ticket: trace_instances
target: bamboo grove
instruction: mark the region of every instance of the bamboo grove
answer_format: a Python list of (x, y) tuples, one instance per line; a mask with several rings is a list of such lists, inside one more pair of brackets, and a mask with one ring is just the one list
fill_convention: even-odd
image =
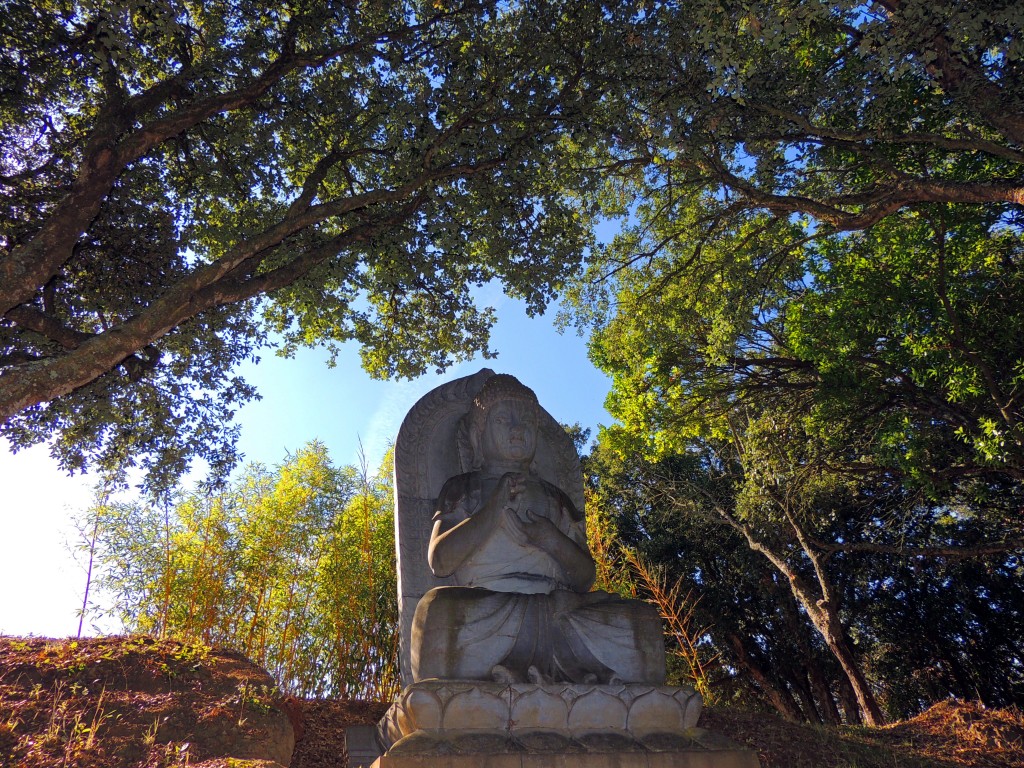
[(81, 517), (82, 546), (94, 560), (92, 599), (86, 609), (93, 616), (106, 611), (126, 630), (208, 645), (232, 646), (266, 668), (288, 694), (311, 697), (356, 697), (385, 700), (397, 693), (397, 596), (390, 468), (375, 476), (362, 467), (334, 467), (322, 443), (314, 441), (288, 457), (274, 470), (251, 464), (219, 492), (179, 491), (162, 503), (102, 499)]

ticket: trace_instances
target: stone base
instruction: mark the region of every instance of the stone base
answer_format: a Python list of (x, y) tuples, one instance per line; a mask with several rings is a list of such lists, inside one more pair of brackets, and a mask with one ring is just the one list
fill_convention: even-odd
[(372, 726), (346, 726), (345, 733), (345, 744), (349, 768), (369, 768), (377, 758), (381, 756), (382, 752), (376, 736), (376, 729)]
[(733, 749), (708, 750), (694, 749), (676, 752), (617, 752), (560, 754), (540, 753), (496, 754), (395, 755), (387, 754), (377, 759), (371, 768), (761, 768), (755, 752), (737, 747)]
[(564, 683), (542, 685), (430, 680), (408, 686), (378, 725), (379, 740), (386, 748), (398, 748), (411, 736), (424, 745), (431, 739), (440, 744), (457, 734), (464, 739), (475, 731), (488, 738), (521, 740), (572, 739), (591, 732), (614, 734), (630, 741), (661, 733), (681, 733), (696, 726), (702, 706), (701, 697), (690, 688), (638, 684), (598, 685)]
[(544, 685), (449, 681), (426, 681), (408, 686), (378, 725), (378, 739), (387, 752), (373, 765), (379, 768), (468, 768), (473, 765), (488, 768), (585, 768), (758, 768), (756, 755), (730, 741), (695, 726), (701, 710), (701, 697), (689, 688), (634, 684), (612, 685), (556, 684)]

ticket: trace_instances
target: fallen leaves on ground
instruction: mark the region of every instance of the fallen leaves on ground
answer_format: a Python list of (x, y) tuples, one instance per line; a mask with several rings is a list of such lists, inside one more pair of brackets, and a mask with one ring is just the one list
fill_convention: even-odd
[(936, 704), (917, 717), (880, 728), (848, 727), (836, 728), (789, 722), (775, 715), (728, 707), (712, 708), (703, 713), (700, 725), (729, 737), (757, 751), (764, 768), (1024, 768), (1024, 715), (1014, 710), (987, 709), (976, 702), (947, 701)]

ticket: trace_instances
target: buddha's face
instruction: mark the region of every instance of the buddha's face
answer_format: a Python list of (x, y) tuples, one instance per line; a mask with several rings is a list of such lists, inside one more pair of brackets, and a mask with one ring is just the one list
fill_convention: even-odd
[(509, 399), (497, 402), (489, 408), (480, 446), (485, 463), (527, 463), (532, 460), (536, 447), (537, 419), (537, 409), (532, 403), (518, 399)]

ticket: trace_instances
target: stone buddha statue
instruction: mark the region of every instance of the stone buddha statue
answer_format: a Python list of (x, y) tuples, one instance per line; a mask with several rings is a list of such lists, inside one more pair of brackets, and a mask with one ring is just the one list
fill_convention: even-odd
[(539, 476), (532, 466), (537, 448), (539, 406), (535, 394), (510, 375), (492, 375), (475, 396), (460, 428), (472, 451), (472, 470), (447, 479), (436, 501), (427, 553), (431, 572), (452, 585), (431, 588), (417, 604), (412, 622), (411, 661), (413, 680), (446, 679), (541, 684), (559, 682), (602, 684), (631, 683), (664, 684), (665, 656), (660, 619), (653, 606), (591, 589), (595, 575), (594, 561), (587, 546), (583, 513), (563, 490)]

